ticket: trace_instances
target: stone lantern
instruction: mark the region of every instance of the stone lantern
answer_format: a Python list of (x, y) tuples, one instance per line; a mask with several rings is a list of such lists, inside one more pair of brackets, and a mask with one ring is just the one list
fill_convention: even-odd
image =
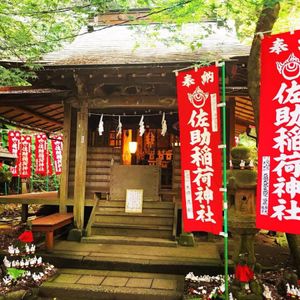
[[(232, 162), (232, 168), (228, 172), (228, 194), (229, 198), (228, 221), (229, 231), (232, 233), (234, 241), (234, 252), (233, 259), (236, 264), (239, 260), (239, 255), (242, 253), (248, 253), (248, 263), (251, 265), (255, 265), (254, 238), (257, 232), (255, 221), (256, 215), (256, 198), (257, 172), (253, 168), (253, 163), (250, 163), (250, 149), (245, 147), (234, 147), (231, 153), (233, 159)], [(244, 162), (241, 167), (240, 161)]]

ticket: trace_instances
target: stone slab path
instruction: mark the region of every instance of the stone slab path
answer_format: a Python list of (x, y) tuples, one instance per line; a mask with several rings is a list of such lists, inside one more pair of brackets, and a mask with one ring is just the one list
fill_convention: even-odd
[(140, 300), (155, 300), (182, 299), (184, 282), (184, 276), (176, 275), (148, 273), (136, 272), (127, 272), (100, 270), (74, 269), (60, 269), (58, 274), (49, 281), (44, 283), (40, 289), (41, 296), (52, 297), (58, 300), (69, 300), (73, 299), (80, 300), (82, 299), (87, 300), (101, 299)]
[(65, 241), (56, 241), (53, 253), (40, 252), (44, 259), (52, 263), (56, 266), (60, 268), (103, 269), (125, 271), (150, 272), (176, 274), (185, 274), (191, 271), (198, 273), (209, 274), (217, 274), (223, 271), (222, 263), (216, 244), (207, 242), (200, 243), (195, 247), (185, 247), (181, 246), (175, 247), (164, 247), (129, 245), (99, 244), (93, 244)]

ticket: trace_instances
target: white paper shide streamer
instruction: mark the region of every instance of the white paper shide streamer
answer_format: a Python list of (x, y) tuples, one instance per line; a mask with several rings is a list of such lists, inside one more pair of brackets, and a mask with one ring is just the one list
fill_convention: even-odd
[(103, 118), (103, 114), (102, 114), (99, 121), (98, 130), (99, 135), (102, 136), (102, 135), (104, 131), (104, 125)]
[(165, 135), (167, 131), (167, 125), (165, 117), (165, 113), (163, 113), (161, 124), (162, 124), (162, 128), (161, 135), (164, 136), (165, 136)]
[(143, 135), (145, 131), (144, 120), (143, 122), (144, 117), (143, 114), (140, 120), (139, 125), (140, 126), (139, 129), (139, 136), (143, 136)]
[(119, 118), (117, 130), (117, 137), (121, 136), (122, 132), (122, 127), (121, 118), (119, 115)]

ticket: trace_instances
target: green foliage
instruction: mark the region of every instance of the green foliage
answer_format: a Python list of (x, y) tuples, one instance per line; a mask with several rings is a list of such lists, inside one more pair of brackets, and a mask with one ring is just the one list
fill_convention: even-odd
[(243, 133), (239, 135), (239, 145), (242, 146), (248, 147), (251, 148), (256, 148), (256, 139), (247, 135), (246, 133)]
[(59, 176), (54, 175), (48, 176), (48, 180), (45, 176), (34, 174), (32, 179), (33, 183), (33, 191), (31, 192), (50, 191), (56, 191), (59, 185)]
[[(239, 37), (243, 40), (250, 43), (252, 40), (259, 14), (264, 6), (271, 5), (278, 1), (271, 0), (177, 0), (75, 0), (13, 0), (0, 2), (0, 61), (16, 61), (24, 63), (24, 69), (8, 69), (4, 63), (0, 68), (0, 85), (25, 85), (34, 77), (34, 70), (35, 62), (40, 60), (44, 54), (56, 50), (66, 42), (73, 40), (79, 33), (80, 29), (88, 24), (92, 17), (109, 9), (120, 9), (125, 11), (131, 8), (139, 8), (143, 7), (150, 8), (152, 21), (170, 30), (171, 34), (168, 38), (158, 36), (158, 32), (154, 27), (149, 34), (156, 40), (169, 44), (179, 43), (189, 45), (193, 51), (201, 47), (203, 38), (210, 34), (212, 30), (208, 24), (203, 29), (203, 34), (193, 36), (192, 32), (188, 35), (183, 35), (178, 28), (187, 23), (199, 23), (206, 20), (214, 20), (228, 27), (232, 27), (233, 21)], [(290, 25), (294, 25), (300, 17), (300, 1), (278, 0), (281, 5), (280, 17), (274, 28), (274, 33), (283, 29), (288, 30)], [(144, 25), (140, 34), (144, 35), (145, 27)]]
[(26, 271), (24, 270), (19, 269), (15, 268), (8, 268), (7, 270), (7, 274), (11, 276), (12, 278), (16, 280), (17, 279), (23, 275)]
[[(151, 18), (154, 22), (166, 24), (176, 24), (180, 26), (186, 23), (198, 23), (209, 20), (213, 20), (229, 28), (235, 27), (238, 36), (242, 42), (249, 44), (252, 42), (259, 15), (264, 7), (272, 6), (276, 3), (280, 2), (281, 8), (279, 18), (274, 27), (273, 33), (289, 30), (291, 26), (298, 26), (298, 21), (300, 17), (300, 1), (282, 0), (246, 0), (242, 1), (238, 0), (199, 0), (195, 1), (163, 0), (155, 0), (150, 3), (156, 7), (153, 11), (165, 8), (165, 10), (160, 13), (152, 15)], [(201, 46), (201, 39), (212, 32), (204, 30), (203, 37), (199, 36), (193, 41), (186, 40), (185, 37), (177, 34), (177, 37), (182, 43), (189, 44), (192, 50), (195, 50)], [(143, 2), (148, 6), (149, 0)], [(144, 1), (138, 1), (140, 4)], [(171, 40), (175, 41), (175, 37)]]
[[(253, 162), (257, 162), (257, 154), (256, 139), (253, 138), (248, 136), (246, 133), (242, 133), (244, 134), (240, 134), (239, 139), (239, 146), (243, 146), (249, 148), (250, 150), (250, 154), (249, 159), (255, 161)], [(253, 129), (252, 131), (251, 129), (251, 135), (252, 133)], [(256, 135), (257, 134), (253, 135), (256, 136)]]
[(10, 70), (3, 65), (0, 69), (0, 85), (21, 85), (28, 84), (28, 79), (34, 77), (33, 63), (41, 59), (42, 55), (58, 48), (66, 41), (70, 41), (75, 38), (82, 26), (88, 23), (89, 18), (105, 10), (110, 2), (109, 0), (75, 0), (13, 0), (9, 1), (2, 1), (0, 5), (0, 60), (5, 61), (17, 61), (25, 64), (25, 70), (16, 69)]
[(12, 174), (9, 170), (7, 166), (3, 165), (0, 169), (0, 183), (6, 183), (4, 182), (8, 183), (11, 182), (12, 178)]

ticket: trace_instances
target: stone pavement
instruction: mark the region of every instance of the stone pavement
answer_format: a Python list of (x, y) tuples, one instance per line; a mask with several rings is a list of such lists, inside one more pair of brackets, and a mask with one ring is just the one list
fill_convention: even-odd
[(65, 241), (56, 241), (53, 253), (40, 252), (46, 261), (53, 263), (56, 267), (63, 268), (100, 269), (141, 272), (150, 272), (176, 274), (186, 274), (191, 271), (204, 274), (217, 274), (223, 271), (223, 267), (216, 244), (209, 242), (201, 242), (195, 247), (186, 247), (182, 246), (174, 247), (145, 246), (131, 245), (97, 244), (93, 244)]
[(43, 284), (40, 289), (40, 295), (55, 298), (59, 300), (79, 300), (83, 299), (88, 300), (101, 299), (140, 300), (155, 300), (182, 299), (184, 280), (185, 276), (135, 272), (128, 272), (97, 270), (69, 269), (60, 269), (58, 275)]

